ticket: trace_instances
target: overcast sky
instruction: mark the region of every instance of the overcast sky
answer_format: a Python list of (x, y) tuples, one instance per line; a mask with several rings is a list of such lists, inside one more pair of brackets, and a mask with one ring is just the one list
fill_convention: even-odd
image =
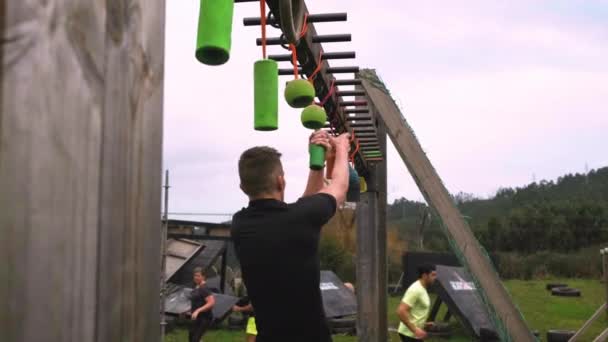
[[(500, 186), (520, 186), (535, 180), (553, 179), (565, 173), (579, 172), (608, 165), (608, 1), (549, 0), (545, 1), (417, 1), (306, 0), (311, 13), (348, 12), (348, 22), (315, 24), (319, 34), (352, 33), (353, 42), (324, 44), (325, 51), (357, 51), (357, 60), (331, 61), (332, 66), (355, 65), (376, 69), (403, 109), (404, 114), (445, 184), (452, 193), (463, 191), (485, 197), (492, 195)], [(238, 186), (237, 160), (242, 151), (254, 145), (269, 145), (281, 150), (287, 178), (287, 201), (293, 201), (303, 192), (308, 171), (307, 138), (310, 132), (299, 124), (300, 111), (287, 106), (280, 95), (279, 131), (257, 132), (253, 130), (253, 63), (261, 57), (261, 48), (255, 46), (255, 38), (260, 36), (260, 27), (243, 27), (242, 18), (259, 16), (259, 6), (256, 2), (235, 4), (231, 56), (228, 63), (216, 68), (200, 64), (194, 57), (199, 1), (189, 0), (167, 0), (165, 69), (164, 136), (164, 167), (171, 171), (170, 212), (233, 213), (248, 203)], [(423, 200), (394, 147), (388, 146), (388, 196), (390, 202), (399, 197)], [(187, 217), (209, 221), (222, 221), (227, 217)], [(285, 53), (281, 48), (272, 46), (268, 53)], [(278, 36), (279, 30), (269, 28), (268, 37)], [(280, 94), (288, 77), (281, 77)]]

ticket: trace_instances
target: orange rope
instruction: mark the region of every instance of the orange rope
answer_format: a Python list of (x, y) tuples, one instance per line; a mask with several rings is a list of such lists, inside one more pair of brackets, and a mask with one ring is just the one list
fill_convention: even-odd
[(353, 163), (354, 163), (354, 158), (360, 147), (358, 139), (357, 140), (356, 135), (354, 129), (351, 134), (350, 139), (351, 143), (356, 140), (356, 147), (355, 149), (350, 156), (350, 162)]
[(335, 79), (332, 79), (332, 82), (331, 82), (329, 91), (320, 103), (318, 103), (318, 105), (323, 106), (333, 94), (335, 90)]
[[(289, 44), (289, 48), (292, 52), (292, 62), (294, 69), (294, 79), (298, 79), (299, 77), (298, 62), (296, 46), (293, 44)], [(307, 32), (308, 28), (307, 20), (308, 16), (308, 13), (304, 13), (304, 20), (301, 32), (299, 38), (301, 38), (305, 36)]]
[(307, 21), (308, 17), (308, 13), (305, 13), (304, 15), (304, 19), (302, 29), (299, 38), (301, 38), (305, 36), (307, 32), (308, 28), (308, 24)]
[(315, 69), (308, 79), (311, 84), (314, 82), (314, 78), (319, 71), (321, 70), (322, 66), (322, 51), (319, 52), (319, 57), (316, 68)]
[(265, 0), (260, 0), (260, 16), (261, 20), (262, 40), (262, 45), (263, 59), (266, 59), (267, 55), (266, 50), (266, 12), (265, 10), (266, 4)]
[(292, 62), (294, 70), (294, 79), (298, 79), (299, 77), (298, 65), (297, 52), (295, 45), (291, 44), (289, 44), (289, 48), (292, 52)]
[(356, 143), (356, 147), (352, 154), (351, 154), (350, 158), (350, 162), (354, 164), (354, 159), (356, 154), (359, 150), (360, 146), (358, 139), (357, 139)]

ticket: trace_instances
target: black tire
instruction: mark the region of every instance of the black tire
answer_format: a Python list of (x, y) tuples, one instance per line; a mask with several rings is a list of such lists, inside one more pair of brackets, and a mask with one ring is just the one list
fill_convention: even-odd
[(556, 296), (569, 297), (578, 297), (582, 296), (580, 290), (572, 288), (564, 287), (560, 287), (556, 288), (553, 288), (551, 291), (552, 295)]
[(430, 326), (426, 329), (425, 330), (429, 333), (435, 333), (440, 334), (444, 333), (451, 332), (451, 328), (449, 324), (450, 323), (440, 322), (436, 322), (431, 326)]
[(237, 327), (241, 328), (245, 325), (247, 321), (247, 317), (241, 316), (243, 317), (235, 316), (229, 316), (227, 322), (228, 320), (228, 326), (231, 327)]
[(444, 332), (427, 332), (428, 336), (434, 338), (448, 339), (452, 336), (452, 332), (451, 331), (448, 331)]
[(342, 327), (338, 328), (334, 328), (330, 331), (332, 331), (332, 334), (338, 334), (355, 335), (356, 333), (356, 328), (354, 327)]
[(329, 323), (330, 328), (352, 328), (356, 327), (356, 317), (343, 317), (341, 318), (332, 318), (328, 320), (328, 325)]
[(479, 332), (480, 336), (480, 341), (483, 342), (495, 342), (500, 341), (500, 339), (497, 333), (492, 329), (482, 327)]
[(165, 333), (168, 333), (172, 331), (176, 328), (177, 322), (177, 321), (176, 317), (165, 315), (165, 323), (166, 321), (165, 329)]
[(547, 342), (568, 342), (570, 338), (574, 336), (575, 335), (575, 331), (563, 330), (549, 330), (547, 333)]
[(552, 290), (554, 288), (564, 287), (568, 287), (568, 285), (563, 283), (549, 283), (547, 284), (546, 285), (546, 290)]

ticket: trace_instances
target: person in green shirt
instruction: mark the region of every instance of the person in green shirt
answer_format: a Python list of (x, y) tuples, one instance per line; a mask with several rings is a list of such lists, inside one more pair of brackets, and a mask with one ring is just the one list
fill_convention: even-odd
[(433, 284), (437, 275), (434, 265), (425, 264), (418, 267), (418, 273), (419, 279), (416, 281), (407, 289), (397, 310), (398, 316), (401, 322), (398, 331), (400, 337), (403, 342), (424, 340), (427, 336), (425, 328), (433, 323), (426, 323), (429, 314), (430, 306), (430, 298), (426, 289)]

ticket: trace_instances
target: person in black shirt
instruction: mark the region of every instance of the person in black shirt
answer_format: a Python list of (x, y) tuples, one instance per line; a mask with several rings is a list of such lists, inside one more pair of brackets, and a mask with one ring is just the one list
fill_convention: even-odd
[(193, 272), (193, 276), (195, 287), (190, 294), (191, 306), (191, 317), (192, 321), (190, 325), (189, 334), (189, 342), (200, 342), (204, 334), (211, 324), (213, 318), (212, 309), (215, 304), (215, 298), (205, 285), (205, 276), (201, 267), (196, 267)]
[(330, 184), (325, 185), (324, 170), (310, 170), (305, 193), (296, 203), (284, 203), (285, 179), (280, 159), (281, 154), (271, 147), (255, 147), (243, 152), (239, 161), (240, 187), (249, 198), (249, 205), (233, 216), (231, 233), (237, 256), (240, 262), (244, 282), (256, 313), (257, 342), (331, 342), (331, 336), (324, 313), (320, 288), (320, 272), (318, 249), (321, 227), (334, 215), (338, 205), (344, 202), (348, 185), (348, 154), (350, 146), (348, 134), (332, 137), (322, 130), (312, 134), (309, 143), (323, 145), (327, 150), (328, 164), (333, 163)]
[(249, 315), (247, 322), (246, 331), (246, 342), (256, 342), (257, 328), (255, 322), (255, 313), (251, 301), (248, 296), (242, 298), (233, 306), (232, 311), (236, 312), (240, 312), (246, 315)]

